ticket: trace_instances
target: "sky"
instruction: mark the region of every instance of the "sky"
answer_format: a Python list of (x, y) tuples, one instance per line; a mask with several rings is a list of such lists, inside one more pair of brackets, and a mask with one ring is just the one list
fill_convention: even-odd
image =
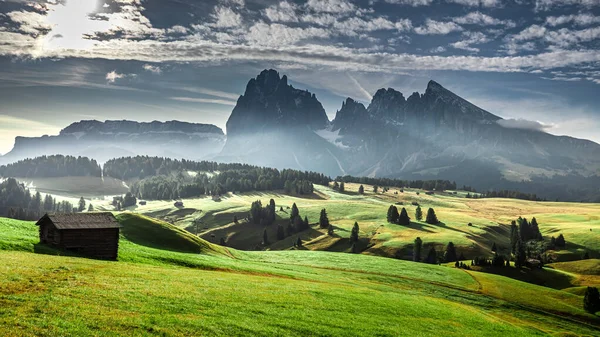
[(125, 119), (142, 121), (175, 120), (214, 124), (225, 129), (225, 123), (248, 81), (263, 69), (272, 68), (288, 76), (292, 85), (315, 93), (332, 120), (347, 96), (368, 104), (377, 89), (391, 87), (401, 91), (407, 98), (413, 91), (423, 92), (431, 78), (476, 105), (508, 120), (506, 125), (542, 130), (554, 134), (600, 141), (600, 0), (201, 0), (0, 0), (0, 154), (11, 150), (16, 136), (38, 136), (57, 133), (70, 123), (85, 119)]

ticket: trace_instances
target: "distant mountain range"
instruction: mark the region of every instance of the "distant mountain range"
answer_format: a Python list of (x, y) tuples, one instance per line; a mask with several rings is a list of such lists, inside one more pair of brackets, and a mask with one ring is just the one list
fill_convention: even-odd
[(265, 70), (249, 82), (227, 122), (227, 138), (217, 126), (176, 122), (139, 123), (126, 121), (84, 121), (75, 123), (61, 131), (60, 135), (37, 138), (17, 138), (15, 148), (0, 160), (9, 161), (45, 154), (85, 155), (101, 161), (118, 156), (141, 154), (193, 159), (208, 159), (227, 162), (243, 162), (257, 165), (318, 171), (332, 176), (345, 175), (410, 179), (447, 179), (479, 188), (540, 190), (541, 183), (546, 195), (553, 197), (558, 193), (549, 193), (547, 186), (560, 181), (561, 190), (573, 180), (585, 186), (587, 177), (596, 177), (600, 171), (600, 145), (587, 140), (551, 135), (542, 131), (506, 127), (505, 120), (470, 103), (432, 80), (423, 93), (413, 93), (407, 97), (392, 88), (378, 90), (368, 107), (350, 98), (345, 100), (333, 121), (329, 121), (322, 105), (313, 93), (295, 88), (288, 83), (288, 78), (273, 70)]
[(202, 159), (209, 155), (219, 153), (225, 142), (225, 136), (222, 130), (214, 125), (202, 124), (195, 124), (177, 121), (142, 123), (131, 121), (107, 121), (103, 122), (91, 120), (74, 123), (61, 130), (58, 136), (26, 137), (16, 137), (14, 149), (0, 158), (0, 163), (12, 162), (26, 158), (31, 158), (43, 155), (58, 154), (89, 157), (103, 162), (116, 157), (138, 155), (161, 156), (182, 159)]

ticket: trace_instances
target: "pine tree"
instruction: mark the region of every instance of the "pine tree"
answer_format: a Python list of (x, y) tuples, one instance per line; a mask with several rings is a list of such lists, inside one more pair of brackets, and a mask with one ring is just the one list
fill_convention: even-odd
[(78, 212), (82, 212), (84, 211), (86, 207), (86, 203), (83, 197), (81, 197), (79, 201), (79, 203)]
[(330, 223), (327, 229), (327, 232), (329, 236), (333, 236), (334, 232), (334, 228), (333, 227)]
[(345, 186), (344, 182), (341, 182), (339, 186), (339, 192), (345, 192)]
[(527, 260), (527, 254), (526, 256), (525, 246), (524, 242), (519, 239), (516, 246), (515, 261), (515, 267), (520, 268), (524, 266)]
[(291, 210), (290, 217), (290, 218), (293, 222), (295, 218), (299, 216), (299, 211), (297, 206), (296, 203), (294, 203)]
[(495, 253), (497, 252), (497, 247), (495, 243), (495, 241), (492, 246), (491, 251)]
[(559, 247), (564, 248), (566, 246), (566, 242), (564, 237), (563, 234), (560, 234), (556, 239), (556, 246)]
[(376, 193), (378, 193), (378, 190), (379, 188), (376, 184), (373, 188), (373, 192)]
[(398, 220), (399, 225), (408, 226), (410, 225), (410, 219), (407, 212), (405, 208), (403, 207), (401, 211)]
[(417, 237), (414, 242), (413, 256), (413, 260), (416, 262), (421, 262), (422, 246), (422, 241), (420, 237)]
[(516, 254), (517, 248), (517, 244), (519, 240), (519, 234), (517, 224), (516, 226), (516, 221), (512, 221), (511, 223), (510, 232), (511, 254)]
[(88, 212), (93, 212), (94, 210), (94, 208), (92, 204), (90, 203), (88, 208)]
[(391, 206), (388, 208), (387, 216), (387, 219), (388, 223), (397, 223), (399, 218), (399, 215), (397, 207), (393, 205), (389, 205)]
[(354, 243), (358, 241), (359, 237), (359, 226), (357, 222), (356, 221), (352, 229), (350, 237), (350, 242)]
[(588, 287), (584, 295), (583, 305), (585, 310), (590, 313), (594, 314), (599, 311), (600, 311), (600, 293), (597, 287)]
[(438, 263), (437, 258), (437, 251), (436, 251), (434, 246), (431, 246), (426, 259), (426, 263), (431, 264), (436, 264)]
[(438, 224), (439, 222), (438, 218), (437, 217), (433, 208), (429, 208), (427, 214), (426, 219), (426, 223), (431, 224)]
[(310, 224), (308, 219), (306, 215), (303, 222), (303, 226), (304, 230), (308, 229), (310, 228)]
[(327, 214), (326, 209), (322, 209), (320, 213), (319, 224), (320, 228), (324, 228), (322, 229), (328, 228), (330, 224), (329, 221)]
[(531, 235), (532, 235), (531, 239), (542, 241), (543, 239), (542, 235), (540, 231), (539, 226), (535, 217), (533, 217), (530, 224)]
[(456, 249), (453, 243), (454, 242), (449, 242), (446, 248), (445, 255), (444, 253), (444, 258), (446, 262), (451, 262), (458, 261)]
[(417, 221), (422, 221), (422, 219), (423, 215), (422, 210), (420, 206), (417, 206), (415, 213), (415, 217)]
[(584, 260), (590, 259), (590, 256), (588, 251), (586, 251), (582, 258)]
[(362, 195), (363, 193), (364, 195), (364, 186), (362, 185), (360, 185), (358, 191), (358, 193)]
[(336, 180), (333, 185), (333, 189), (335, 190), (339, 190), (339, 184)]
[(221, 237), (220, 239), (220, 243), (218, 243), (222, 246), (226, 246), (226, 243), (225, 238)]
[(267, 245), (269, 244), (267, 231), (266, 227), (263, 232), (263, 245)]
[(237, 224), (238, 224), (238, 219), (236, 215), (234, 215), (233, 220), (234, 223)]
[(300, 237), (298, 237), (295, 245), (298, 247), (302, 247), (303, 245), (302, 241)]
[(277, 228), (277, 240), (283, 240), (285, 238), (284, 227), (282, 225), (278, 225)]

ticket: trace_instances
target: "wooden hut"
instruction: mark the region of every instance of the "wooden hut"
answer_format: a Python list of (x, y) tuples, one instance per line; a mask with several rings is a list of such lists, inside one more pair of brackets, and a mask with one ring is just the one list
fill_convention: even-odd
[(40, 242), (63, 250), (69, 250), (84, 255), (99, 259), (116, 260), (118, 255), (118, 246), (120, 225), (115, 218), (112, 213), (87, 213), (65, 214), (45, 214), (36, 224), (39, 228)]

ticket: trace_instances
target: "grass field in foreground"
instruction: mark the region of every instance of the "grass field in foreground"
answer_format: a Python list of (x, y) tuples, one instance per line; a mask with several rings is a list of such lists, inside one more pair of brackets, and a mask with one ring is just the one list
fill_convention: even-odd
[[(0, 336), (77, 336), (160, 335), (164, 336), (221, 335), (272, 336), (276, 335), (315, 336), (498, 336), (599, 335), (600, 320), (581, 310), (582, 296), (527, 284), (498, 276), (466, 271), (445, 266), (429, 265), (372, 256), (313, 251), (245, 252), (215, 246), (181, 232), (166, 223), (130, 214), (123, 214), (118, 217), (124, 226), (118, 262), (107, 262), (67, 256), (36, 254), (37, 228), (30, 222), (0, 219), (0, 256), (3, 262), (0, 268)], [(158, 233), (167, 239), (160, 243), (147, 233)]]
[[(239, 225), (233, 224), (233, 217), (245, 218), (253, 201), (261, 200), (264, 206), (272, 197), (277, 205), (277, 216), (280, 223), (287, 225), (289, 217), (289, 208), (294, 202), (299, 206), (301, 216), (307, 216), (313, 225), (318, 221), (320, 209), (326, 208), (331, 222), (336, 229), (333, 239), (315, 226), (310, 230), (299, 234), (306, 243), (307, 249), (320, 250), (343, 251), (350, 248), (347, 238), (355, 221), (359, 222), (361, 238), (368, 242), (368, 248), (364, 253), (373, 255), (394, 256), (410, 259), (412, 251), (411, 247), (416, 237), (421, 237), (426, 244), (434, 244), (440, 252), (450, 240), (469, 258), (476, 255), (492, 256), (491, 248), (494, 242), (503, 253), (509, 249), (509, 222), (521, 216), (531, 219), (536, 216), (542, 233), (547, 238), (563, 233), (567, 242), (566, 249), (555, 252), (559, 261), (578, 260), (587, 250), (593, 257), (600, 258), (600, 204), (537, 202), (509, 199), (466, 199), (463, 193), (440, 193), (430, 196), (421, 191), (406, 188), (403, 193), (393, 188), (386, 193), (374, 193), (371, 186), (365, 185), (365, 195), (357, 195), (358, 184), (346, 184), (346, 193), (339, 193), (327, 187), (315, 185), (316, 193), (308, 197), (297, 197), (275, 192), (259, 193), (227, 194), (217, 202), (209, 198), (184, 199), (184, 208), (175, 208), (172, 201), (150, 201), (144, 206), (135, 206), (132, 211), (163, 219), (194, 233), (198, 232), (207, 240), (217, 243), (224, 237), (229, 246), (240, 249), (253, 249), (262, 242), (263, 227), (249, 225), (242, 220)], [(411, 226), (407, 227), (386, 223), (387, 207), (397, 203), (406, 208), (412, 220)], [(437, 225), (430, 225), (414, 219), (415, 208), (413, 202), (419, 203), (425, 213), (430, 206), (434, 208), (441, 223)], [(282, 242), (276, 242), (276, 225), (267, 228), (271, 244), (268, 248), (278, 250), (290, 248), (297, 237), (289, 238)], [(112, 206), (105, 204), (98, 207), (111, 210)]]

